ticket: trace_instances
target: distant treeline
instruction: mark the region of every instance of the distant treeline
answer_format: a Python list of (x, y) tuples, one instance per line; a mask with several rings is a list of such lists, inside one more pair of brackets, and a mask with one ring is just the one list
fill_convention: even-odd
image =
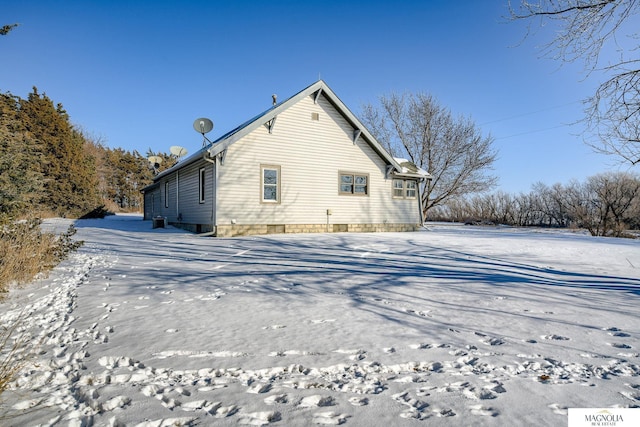
[(520, 226), (569, 227), (586, 228), (593, 236), (614, 236), (619, 237), (628, 235), (628, 230), (640, 230), (640, 178), (637, 174), (617, 172), (595, 175), (583, 182), (573, 181), (566, 185), (558, 184), (550, 186), (540, 183), (534, 185), (531, 192), (514, 195), (503, 192), (477, 196), (463, 200), (457, 200), (431, 210), (429, 220), (450, 221), (472, 223), (487, 223)]
[(61, 104), (54, 105), (51, 99), (34, 88), (25, 100), (8, 92), (0, 94), (0, 224), (9, 220), (35, 216), (45, 216), (80, 217), (107, 209), (129, 211), (142, 209), (142, 196), (139, 190), (152, 181), (153, 174), (146, 156), (156, 155), (165, 159), (162, 165), (165, 169), (175, 163), (175, 159), (163, 153), (148, 152), (144, 157), (139, 152), (108, 148), (98, 141), (86, 135), (82, 130), (71, 124), (69, 116)]

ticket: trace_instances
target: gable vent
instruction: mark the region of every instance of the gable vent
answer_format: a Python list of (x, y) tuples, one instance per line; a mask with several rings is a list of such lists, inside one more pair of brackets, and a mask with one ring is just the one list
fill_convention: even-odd
[(311, 115), (311, 120), (314, 121), (319, 121), (319, 113), (315, 112), (312, 112)]

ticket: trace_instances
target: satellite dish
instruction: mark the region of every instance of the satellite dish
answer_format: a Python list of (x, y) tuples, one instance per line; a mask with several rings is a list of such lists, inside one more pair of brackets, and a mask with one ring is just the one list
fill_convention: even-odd
[(187, 150), (183, 147), (179, 146), (171, 146), (170, 149), (171, 154), (172, 154), (177, 157), (180, 158), (186, 155), (187, 154)]
[(213, 122), (210, 119), (206, 118), (199, 118), (194, 121), (193, 126), (196, 131), (204, 135), (212, 130), (214, 126)]
[(154, 165), (159, 165), (161, 164), (163, 160), (162, 157), (158, 156), (152, 156), (148, 157), (148, 159), (149, 162)]
[(150, 161), (151, 166), (156, 174), (159, 172), (158, 169), (163, 160), (163, 158), (159, 156), (149, 156), (148, 159), (149, 163)]

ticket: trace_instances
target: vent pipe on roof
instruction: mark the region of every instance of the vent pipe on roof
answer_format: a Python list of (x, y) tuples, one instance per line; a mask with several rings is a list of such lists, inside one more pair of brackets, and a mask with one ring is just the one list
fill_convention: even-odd
[(274, 94), (272, 96), (272, 102), (274, 106), (277, 104), (277, 96), (278, 95)]

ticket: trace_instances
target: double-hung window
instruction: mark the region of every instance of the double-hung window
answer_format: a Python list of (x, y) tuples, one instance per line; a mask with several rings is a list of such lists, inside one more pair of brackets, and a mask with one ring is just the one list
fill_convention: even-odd
[(410, 199), (415, 199), (417, 196), (417, 183), (415, 180), (393, 179), (393, 198)]
[(404, 196), (404, 180), (400, 179), (394, 179), (393, 182), (393, 197), (396, 198), (403, 198)]
[(369, 174), (343, 172), (339, 172), (339, 194), (344, 195), (369, 195)]
[(411, 199), (416, 198), (417, 194), (417, 182), (413, 180), (405, 180), (405, 198), (407, 198)]
[(261, 203), (280, 203), (280, 194), (281, 170), (280, 166), (266, 165), (261, 165)]

